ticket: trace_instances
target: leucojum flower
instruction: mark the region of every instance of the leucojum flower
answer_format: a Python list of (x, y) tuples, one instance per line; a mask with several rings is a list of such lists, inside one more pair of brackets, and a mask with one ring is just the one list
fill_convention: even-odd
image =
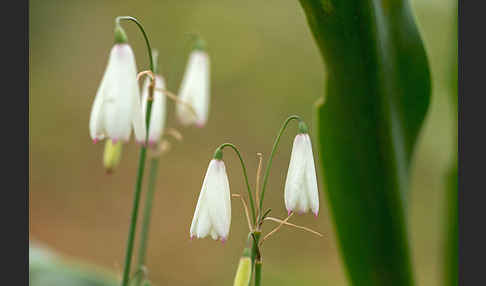
[(177, 105), (176, 113), (179, 120), (183, 125), (190, 125), (194, 124), (199, 127), (205, 126), (208, 116), (210, 96), (210, 66), (209, 57), (205, 49), (205, 45), (202, 39), (198, 39), (192, 52), (191, 52), (181, 85), (178, 96), (180, 100), (192, 106), (193, 110), (182, 104)]
[[(317, 215), (319, 207), (318, 189), (311, 142), (307, 126), (299, 116), (293, 115), (286, 119), (275, 140), (271, 154), (268, 160), (260, 191), (260, 183), (262, 160), (262, 154), (257, 152), (258, 164), (254, 196), (248, 180), (247, 170), (240, 152), (236, 146), (230, 143), (222, 143), (216, 150), (207, 170), (199, 196), (190, 229), (190, 237), (204, 238), (209, 235), (215, 240), (220, 239), (224, 242), (228, 237), (231, 221), (231, 207), (230, 200), (232, 196), (240, 199), (244, 208), (249, 230), (248, 240), (236, 272), (233, 286), (249, 285), (253, 276), (255, 281), (254, 285), (260, 285), (263, 264), (262, 253), (260, 249), (263, 243), (284, 225), (306, 231), (322, 237), (320, 233), (306, 227), (294, 224), (288, 221), (296, 212), (306, 212), (310, 210)], [(299, 133), (295, 136), (285, 187), (285, 204), (289, 212), (285, 220), (269, 216), (271, 209), (263, 209), (263, 201), (270, 167), (282, 134), (291, 120), (299, 120)], [(239, 157), (248, 193), (249, 208), (244, 197), (240, 194), (230, 194), (230, 190), (225, 165), (222, 159), (224, 147), (231, 147)], [(272, 221), (280, 224), (262, 237), (262, 226), (265, 221)]]
[(311, 141), (306, 126), (302, 122), (298, 124), (300, 133), (294, 139), (292, 151), (285, 186), (285, 204), (289, 213), (291, 212), (304, 213), (310, 210), (317, 216), (319, 209), (319, 203), (318, 188), (315, 168)]
[[(159, 141), (164, 131), (166, 119), (166, 96), (162, 92), (163, 89), (165, 89), (165, 82), (162, 76), (157, 74), (155, 77), (155, 85), (153, 93), (153, 101), (152, 105), (150, 123), (149, 125), (148, 142), (150, 146), (155, 146), (155, 143)], [(142, 95), (142, 102), (143, 118), (147, 117), (146, 116), (147, 108), (147, 103), (149, 99), (149, 87), (151, 79), (146, 78), (143, 86)]]
[(90, 136), (94, 142), (108, 138), (112, 140), (114, 144), (119, 141), (128, 142), (133, 128), (137, 142), (142, 143), (145, 141), (146, 133), (140, 101), (140, 93), (137, 81), (137, 71), (135, 59), (132, 49), (127, 42), (127, 38), (125, 33), (119, 25), (115, 30), (115, 44), (111, 50), (107, 66), (93, 104), (90, 119)]
[(190, 237), (204, 238), (209, 235), (215, 240), (221, 239), (224, 242), (228, 238), (231, 221), (231, 197), (228, 179), (224, 162), (222, 160), (222, 154), (217, 152), (214, 158), (210, 161), (202, 186), (197, 203), (190, 229)]

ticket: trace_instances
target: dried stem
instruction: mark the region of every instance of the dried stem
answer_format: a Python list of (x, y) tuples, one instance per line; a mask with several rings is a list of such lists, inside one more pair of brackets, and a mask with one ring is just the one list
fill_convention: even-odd
[(304, 230), (317, 235), (321, 237), (323, 237), (323, 234), (320, 233), (311, 229), (306, 227), (293, 224), (282, 220), (277, 218), (269, 217), (267, 217), (263, 219), (266, 220), (268, 220), (276, 222), (287, 225), (293, 227), (303, 230)]
[(232, 194), (233, 197), (238, 197), (240, 198), (242, 203), (244, 207), (245, 213), (246, 216), (249, 229), (250, 232), (252, 232), (252, 227), (250, 218), (249, 213), (248, 207), (243, 197), (239, 194)]
[(261, 240), (259, 244), (262, 245), (265, 240), (269, 238), (272, 234), (276, 233), (293, 215), (294, 214), (293, 212), (289, 214), (287, 218), (280, 222), (280, 224), (269, 233)]
[(197, 117), (197, 114), (192, 105), (186, 102), (181, 100), (173, 93), (165, 89), (160, 88), (156, 88), (154, 89), (161, 92), (165, 95), (170, 99), (171, 99), (178, 104), (181, 104), (188, 108), (192, 114), (196, 117)]

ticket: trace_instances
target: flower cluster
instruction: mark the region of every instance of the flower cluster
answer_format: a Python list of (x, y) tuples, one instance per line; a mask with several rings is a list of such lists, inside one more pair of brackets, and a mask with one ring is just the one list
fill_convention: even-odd
[[(133, 128), (136, 142), (142, 144), (154, 145), (159, 142), (164, 131), (166, 116), (166, 90), (164, 78), (159, 74), (152, 74), (152, 80), (146, 79), (140, 92), (137, 77), (137, 68), (134, 54), (127, 40), (126, 34), (119, 24), (115, 30), (115, 43), (111, 50), (108, 61), (102, 80), (95, 97), (92, 108), (89, 126), (91, 138), (95, 143), (106, 138), (111, 140), (115, 144), (119, 141), (128, 143)], [(177, 116), (182, 125), (192, 125), (202, 126), (207, 122), (209, 105), (209, 57), (199, 39), (190, 55), (182, 83), (179, 90), (178, 100), (181, 104), (177, 106)], [(150, 119), (146, 121), (148, 101), (152, 101), (152, 105)], [(147, 131), (147, 122), (149, 126)]]
[[(216, 149), (214, 157), (210, 162), (204, 179), (197, 203), (190, 229), (190, 237), (204, 238), (209, 235), (216, 240), (220, 239), (224, 242), (228, 237), (230, 228), (231, 220), (230, 188), (226, 171), (225, 165), (222, 159), (222, 149), (227, 146), (232, 146), (239, 155), (237, 150), (232, 144), (226, 143)], [(290, 216), (293, 212), (302, 213), (312, 211), (317, 217), (319, 209), (319, 201), (317, 181), (311, 142), (307, 127), (302, 121), (299, 124), (299, 132), (294, 139), (292, 151), (285, 184), (284, 199), (286, 208)], [(250, 227), (251, 225), (250, 217), (248, 217)], [(250, 203), (253, 203), (251, 196)], [(258, 219), (263, 220), (263, 216)]]

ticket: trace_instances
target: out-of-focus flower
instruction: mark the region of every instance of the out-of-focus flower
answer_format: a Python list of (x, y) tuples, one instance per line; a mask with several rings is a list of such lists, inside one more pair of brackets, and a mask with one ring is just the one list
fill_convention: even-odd
[(251, 266), (250, 249), (248, 248), (244, 248), (243, 254), (240, 259), (236, 274), (234, 279), (234, 283), (233, 286), (248, 286), (250, 281), (251, 275)]
[(106, 140), (104, 152), (103, 161), (104, 167), (107, 173), (112, 173), (119, 163), (121, 159), (122, 147), (122, 143), (120, 142), (115, 143), (117, 144), (113, 144), (112, 140)]
[(180, 100), (192, 106), (193, 111), (183, 104), (177, 104), (176, 113), (179, 120), (183, 125), (189, 125), (194, 124), (199, 127), (204, 126), (207, 121), (209, 108), (210, 96), (210, 65), (208, 53), (204, 49), (204, 45), (200, 39), (196, 44), (195, 48), (190, 54), (189, 59), (181, 85), (178, 96)]
[(89, 128), (90, 126), (90, 136), (95, 143), (105, 138), (109, 138), (115, 143), (119, 140), (124, 142), (128, 142), (133, 127), (136, 139), (140, 143), (145, 142), (146, 131), (141, 108), (138, 83), (137, 82), (137, 71), (134, 54), (130, 46), (128, 45), (126, 36), (121, 27), (117, 26), (115, 33), (115, 44), (111, 50), (107, 66), (92, 107)]
[[(154, 146), (160, 139), (164, 131), (166, 119), (166, 96), (162, 93), (161, 89), (165, 89), (165, 82), (162, 76), (158, 75), (155, 75), (155, 86), (153, 94), (152, 103), (151, 115), (149, 129), (148, 137), (148, 141), (149, 145)], [(147, 104), (149, 97), (149, 87), (151, 79), (147, 78), (146, 79), (143, 86), (142, 93), (142, 100), (143, 118), (146, 118)]]

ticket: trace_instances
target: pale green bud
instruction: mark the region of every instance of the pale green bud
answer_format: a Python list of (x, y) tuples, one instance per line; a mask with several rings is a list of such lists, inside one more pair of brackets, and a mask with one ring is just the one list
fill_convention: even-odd
[(234, 281), (234, 286), (248, 286), (251, 278), (251, 265), (250, 250), (249, 248), (245, 248), (242, 256), (240, 259)]
[(104, 167), (107, 173), (109, 173), (113, 172), (114, 168), (119, 164), (121, 158), (122, 148), (122, 142), (120, 141), (116, 142), (118, 143), (113, 144), (112, 140), (106, 140), (104, 154), (103, 161)]

